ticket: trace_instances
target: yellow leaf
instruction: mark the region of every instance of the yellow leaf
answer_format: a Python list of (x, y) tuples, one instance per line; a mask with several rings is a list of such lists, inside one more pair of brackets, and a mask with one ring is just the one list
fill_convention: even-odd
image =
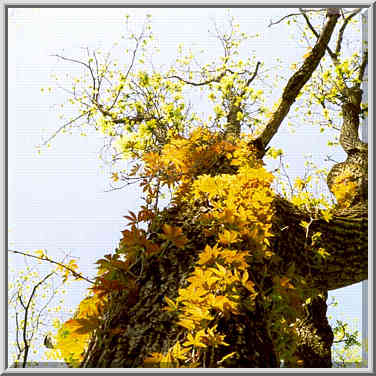
[(329, 210), (322, 210), (321, 213), (325, 221), (328, 222), (332, 219), (333, 215)]
[(300, 224), (300, 226), (304, 228), (305, 229), (307, 229), (309, 225), (309, 223), (305, 221), (301, 221)]
[(171, 350), (173, 358), (181, 360), (185, 360), (188, 358), (184, 355), (192, 349), (190, 348), (182, 348), (179, 342), (176, 342), (176, 343), (172, 348)]
[(243, 274), (242, 279), (241, 281), (242, 285), (246, 286), (247, 280), (248, 282), (249, 275), (247, 271), (246, 270)]
[(202, 337), (201, 333), (202, 331), (197, 332), (194, 338), (191, 333), (188, 333), (187, 340), (187, 341), (182, 344), (185, 346), (189, 346), (200, 347), (204, 348), (208, 346), (205, 343), (201, 342)]
[(220, 243), (227, 245), (229, 244), (238, 242), (239, 237), (239, 233), (235, 231), (231, 231), (225, 230), (224, 232), (219, 235), (219, 239)]
[(303, 55), (303, 59), (305, 59), (311, 55), (312, 50), (313, 49), (309, 48), (307, 53)]
[(171, 311), (176, 311), (178, 309), (177, 304), (166, 296), (164, 298), (166, 302), (168, 305), (168, 307), (164, 307), (164, 310)]
[(216, 268), (210, 268), (209, 270), (213, 272), (215, 274), (221, 278), (225, 278), (226, 274), (227, 274), (227, 270), (221, 265), (217, 263), (216, 264)]
[(176, 323), (179, 325), (189, 330), (194, 330), (195, 326), (193, 320), (187, 319), (181, 319)]
[(274, 255), (274, 253), (270, 251), (266, 251), (265, 250), (264, 257), (268, 259)]
[(208, 263), (212, 260), (216, 258), (218, 255), (218, 249), (216, 244), (213, 248), (208, 245), (206, 245), (205, 250), (200, 254), (198, 262), (199, 265), (203, 265)]
[(45, 253), (45, 251), (40, 249), (41, 250), (36, 250), (35, 253), (37, 256), (43, 259), (46, 259), (47, 257)]

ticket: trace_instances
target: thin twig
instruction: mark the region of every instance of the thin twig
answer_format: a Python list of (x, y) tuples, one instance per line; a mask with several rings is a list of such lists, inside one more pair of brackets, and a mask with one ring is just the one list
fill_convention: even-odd
[(64, 124), (55, 131), (47, 140), (43, 142), (41, 146), (43, 146), (47, 144), (54, 138), (63, 130), (68, 126), (72, 124), (87, 114), (90, 111), (87, 111), (83, 113), (75, 118)]
[(350, 20), (361, 11), (361, 8), (359, 8), (355, 10), (347, 17), (346, 17), (339, 31), (336, 46), (335, 54), (338, 59), (341, 50), (343, 37), (344, 32)]
[(175, 75), (166, 77), (167, 79), (175, 78), (187, 84), (194, 86), (203, 86), (209, 84), (213, 82), (219, 82), (221, 78), (223, 78), (225, 75), (227, 71), (226, 69), (224, 72), (223, 72), (218, 76), (212, 79), (207, 80), (202, 82), (194, 82), (186, 80), (180, 77)]
[(27, 337), (27, 333), (28, 317), (30, 305), (36, 292), (36, 291), (40, 285), (44, 283), (48, 278), (52, 276), (55, 272), (52, 272), (47, 275), (40, 281), (34, 286), (25, 309), (24, 317), (23, 330), (23, 338), (25, 349), (24, 347), (23, 368), (27, 367), (26, 366), (29, 351), (30, 345), (29, 339)]
[(59, 262), (52, 260), (48, 258), (44, 258), (25, 253), (20, 251), (12, 250), (8, 250), (8, 252), (11, 252), (16, 254), (20, 254), (25, 256), (34, 258), (42, 261), (46, 261), (57, 265), (71, 272), (74, 277), (82, 279), (92, 284), (94, 284), (94, 282), (86, 277), (70, 268)]
[(286, 19), (295, 16), (299, 16), (306, 13), (313, 12), (321, 12), (326, 10), (325, 8), (323, 9), (311, 9), (303, 10), (303, 12), (297, 13), (292, 13), (285, 16), (278, 20), (279, 21), (273, 22), (270, 19), (270, 24), (267, 26), (270, 27), (276, 25), (282, 22)]

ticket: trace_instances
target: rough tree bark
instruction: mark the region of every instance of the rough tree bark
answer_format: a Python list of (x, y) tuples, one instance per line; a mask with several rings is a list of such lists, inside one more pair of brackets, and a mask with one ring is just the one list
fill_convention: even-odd
[[(296, 356), (301, 367), (330, 367), (333, 335), (326, 317), (326, 301), (327, 291), (346, 286), (367, 279), (368, 259), (368, 241), (367, 236), (368, 218), (366, 194), (364, 190), (357, 203), (346, 209), (338, 209), (329, 222), (319, 219), (312, 219), (309, 213), (300, 210), (279, 196), (274, 199), (275, 212), (272, 231), (274, 235), (270, 244), (280, 260), (268, 266), (271, 271), (287, 271), (293, 264), (297, 275), (304, 276), (306, 282), (307, 296), (312, 296), (312, 302), (300, 310)], [(165, 305), (164, 296), (175, 298), (179, 289), (193, 270), (198, 251), (208, 242), (194, 221), (187, 221), (190, 208), (173, 207), (163, 211), (161, 216), (167, 223), (182, 227), (190, 242), (190, 246), (178, 251), (169, 249), (164, 257), (158, 260), (152, 257), (144, 267), (140, 280), (138, 295), (130, 297), (121, 293), (115, 293), (111, 296), (105, 318), (93, 336), (81, 366), (98, 368), (127, 367), (142, 367), (144, 358), (154, 352), (165, 352), (183, 335), (183, 329), (175, 325), (171, 319), (171, 314), (163, 309)], [(233, 367), (280, 367), (280, 361), (266, 324), (267, 313), (256, 301), (256, 309), (252, 312), (245, 311), (239, 315), (225, 319), (219, 325), (232, 351), (236, 351), (240, 355)], [(310, 56), (303, 65), (290, 79), (283, 93), (281, 103), (264, 132), (256, 142), (261, 158), (265, 153), (266, 147), (275, 134), (301, 89), (311, 76), (325, 52), (339, 15), (339, 9), (329, 9), (327, 15), (328, 19)], [(362, 144), (361, 152), (354, 147), (344, 149), (348, 154), (347, 162), (334, 166), (327, 185), (332, 189), (333, 179), (346, 169), (359, 177), (359, 170), (362, 174), (360, 186), (365, 187), (366, 147)], [(359, 97), (347, 93), (344, 97), (344, 123), (342, 135), (350, 129), (358, 131), (360, 104)], [(318, 266), (305, 230), (300, 224), (302, 220), (311, 223), (308, 230), (310, 234), (321, 232), (321, 244), (330, 255)], [(362, 167), (355, 172), (354, 154), (362, 158)], [(354, 131), (350, 136), (341, 138), (347, 140), (356, 138)], [(219, 360), (224, 354), (217, 353), (214, 359)], [(286, 364), (295, 367), (298, 363)]]

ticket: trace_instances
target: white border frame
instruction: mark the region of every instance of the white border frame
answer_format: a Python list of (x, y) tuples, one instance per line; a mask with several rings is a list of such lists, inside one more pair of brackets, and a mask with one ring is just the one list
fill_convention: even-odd
[[(1, 243), (4, 247), (1, 257), (1, 263), (4, 267), (3, 270), (4, 282), (0, 292), (1, 315), (0, 334), (4, 350), (7, 349), (7, 316), (3, 314), (7, 306), (6, 301), (7, 294), (6, 290), (7, 286), (7, 233), (5, 228), (7, 207), (6, 196), (7, 192), (6, 185), (7, 181), (6, 114), (7, 96), (5, 82), (6, 60), (7, 56), (6, 45), (6, 15), (5, 6), (31, 7), (46, 6), (57, 7), (81, 6), (85, 7), (98, 6), (109, 7), (113, 6), (158, 7), (176, 6), (185, 7), (214, 7), (219, 6), (232, 8), (237, 6), (262, 7), (295, 7), (300, 5), (316, 7), (320, 6), (325, 7), (335, 6), (356, 7), (363, 7), (368, 8), (368, 28), (369, 52), (368, 75), (371, 79), (368, 84), (368, 95), (369, 103), (373, 103), (373, 61), (374, 55), (373, 26), (375, 14), (375, 4), (369, 1), (333, 1), (327, 2), (321, 1), (317, 2), (295, 1), (268, 1), (252, 2), (248, 0), (226, 1), (205, 1), (195, 0), (180, 2), (172, 0), (161, 2), (151, 0), (140, 3), (117, 0), (106, 3), (97, 1), (81, 1), (67, 0), (63, 2), (43, 1), (34, 2), (13, 0), (9, 1), (1, 1), (1, 18), (3, 34), (2, 45), (3, 58), (0, 64), (2, 73), (1, 78), (2, 87), (1, 96), (1, 106), (3, 117), (3, 125), (1, 129), (2, 153), (1, 169), (2, 173), (1, 196), (2, 221), (1, 232)], [(191, 369), (161, 369), (105, 368), (99, 369), (29, 368), (24, 369), (6, 368), (7, 358), (2, 350), (0, 356), (0, 374), (47, 373), (69, 373), (73, 374), (90, 373), (122, 373), (126, 374), (133, 373), (139, 374), (156, 373), (198, 373)], [(354, 373), (354, 369), (338, 368), (320, 370), (315, 368), (297, 369), (286, 368), (278, 369), (265, 368), (261, 369), (221, 369), (209, 370), (201, 369), (197, 372), (214, 373), (316, 373), (322, 374), (331, 373)], [(369, 195), (370, 195), (368, 216), (369, 242), (369, 256), (368, 271), (370, 286), (373, 286), (373, 277), (372, 273), (373, 257), (373, 172), (370, 168)], [(372, 355), (368, 359), (368, 368), (358, 369), (356, 373), (373, 373), (373, 334), (370, 330), (373, 318), (373, 290), (368, 288), (368, 350), (372, 349), (372, 354), (369, 350), (367, 355)], [(372, 127), (368, 125), (368, 134), (370, 142), (369, 155), (373, 159), (373, 139), (374, 133)], [(370, 105), (368, 124), (373, 124), (373, 110)]]

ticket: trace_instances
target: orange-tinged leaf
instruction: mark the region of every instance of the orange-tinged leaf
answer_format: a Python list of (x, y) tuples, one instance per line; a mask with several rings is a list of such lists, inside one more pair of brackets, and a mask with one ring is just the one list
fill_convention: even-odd
[(120, 241), (122, 245), (130, 247), (135, 246), (145, 246), (145, 241), (147, 240), (145, 235), (145, 231), (141, 229), (137, 229), (133, 224), (131, 230), (127, 230), (122, 231), (123, 238)]
[(72, 319), (67, 321), (69, 322), (66, 322), (66, 326), (74, 333), (79, 334), (84, 334), (89, 333), (96, 329), (99, 325), (100, 324), (100, 320), (96, 318), (92, 317), (88, 319)]
[(229, 224), (233, 224), (235, 222), (235, 218), (233, 210), (226, 208), (225, 207), (224, 212), (222, 218), (221, 218), (223, 222)]
[(150, 256), (160, 252), (161, 251), (161, 247), (157, 244), (150, 241), (148, 241), (146, 248), (146, 254)]
[(129, 210), (129, 215), (123, 217), (129, 220), (128, 225), (130, 225), (137, 224), (138, 220), (138, 219), (135, 213)]
[(164, 224), (163, 226), (163, 230), (164, 234), (160, 235), (161, 237), (162, 238), (170, 241), (176, 246), (179, 248), (183, 247), (188, 241), (188, 240), (183, 233), (182, 229), (179, 227), (172, 226), (168, 224)]
[(285, 276), (281, 278), (280, 281), (280, 285), (283, 287), (285, 287), (288, 283), (290, 280), (288, 277)]
[(249, 280), (245, 283), (244, 287), (245, 286), (247, 289), (247, 290), (253, 293), (255, 292), (254, 285), (255, 287), (255, 283)]
[(116, 171), (115, 173), (112, 173), (111, 178), (114, 182), (118, 181), (119, 179), (119, 175)]
[(110, 331), (112, 335), (117, 335), (123, 332), (124, 330), (123, 328), (119, 327), (115, 328), (110, 330)]
[(150, 356), (145, 358), (144, 361), (144, 365), (155, 365), (153, 366), (159, 365), (163, 358), (163, 354), (156, 352), (155, 352), (150, 355)]

